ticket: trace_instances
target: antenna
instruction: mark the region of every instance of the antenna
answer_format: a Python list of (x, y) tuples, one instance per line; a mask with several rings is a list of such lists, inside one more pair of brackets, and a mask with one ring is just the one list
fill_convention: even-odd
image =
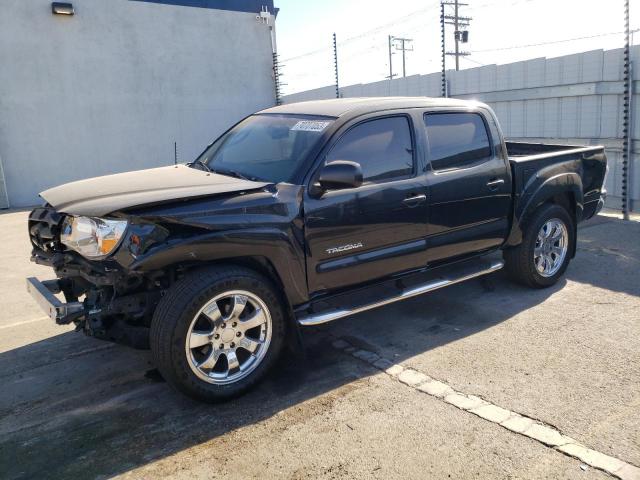
[(178, 166), (177, 165), (178, 161), (177, 148), (177, 142), (174, 141), (174, 165)]

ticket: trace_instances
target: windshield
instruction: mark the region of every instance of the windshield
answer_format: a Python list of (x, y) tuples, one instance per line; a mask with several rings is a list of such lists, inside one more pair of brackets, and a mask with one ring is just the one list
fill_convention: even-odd
[(262, 180), (276, 183), (291, 181), (294, 173), (318, 140), (324, 130), (333, 120), (332, 118), (306, 115), (274, 114), (256, 114), (245, 119), (214, 142), (195, 162), (204, 164), (213, 172), (247, 178), (253, 180)]

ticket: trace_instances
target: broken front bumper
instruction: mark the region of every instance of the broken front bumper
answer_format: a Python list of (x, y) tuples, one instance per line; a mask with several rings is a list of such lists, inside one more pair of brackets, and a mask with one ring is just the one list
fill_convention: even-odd
[(54, 294), (61, 293), (61, 288), (59, 284), (59, 280), (50, 280), (41, 282), (36, 277), (31, 277), (27, 279), (27, 290), (40, 306), (52, 320), (61, 325), (70, 323), (84, 313), (84, 307), (82, 303), (76, 302), (62, 303)]

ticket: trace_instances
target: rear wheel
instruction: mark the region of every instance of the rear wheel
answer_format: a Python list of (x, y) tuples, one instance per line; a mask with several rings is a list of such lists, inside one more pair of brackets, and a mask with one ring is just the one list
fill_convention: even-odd
[(217, 267), (194, 272), (186, 276), (174, 285), (157, 307), (151, 327), (151, 347), (154, 360), (163, 377), (175, 388), (197, 399), (208, 401), (224, 400), (243, 393), (263, 377), (276, 360), (283, 346), (285, 333), (285, 319), (279, 296), (269, 280), (251, 270), (239, 267)]
[(505, 250), (504, 255), (507, 272), (512, 279), (525, 285), (536, 288), (544, 288), (555, 284), (565, 271), (570, 261), (570, 246), (573, 240), (574, 230), (574, 225), (570, 215), (562, 206), (552, 204), (542, 205), (534, 215), (524, 230), (522, 243), (516, 247)]

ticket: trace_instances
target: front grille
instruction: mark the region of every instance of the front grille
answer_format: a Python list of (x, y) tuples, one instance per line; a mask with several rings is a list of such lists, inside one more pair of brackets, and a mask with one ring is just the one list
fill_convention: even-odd
[(34, 249), (50, 254), (61, 251), (62, 247), (59, 241), (61, 226), (64, 219), (64, 215), (57, 212), (50, 206), (35, 208), (29, 216), (28, 225), (30, 239)]

